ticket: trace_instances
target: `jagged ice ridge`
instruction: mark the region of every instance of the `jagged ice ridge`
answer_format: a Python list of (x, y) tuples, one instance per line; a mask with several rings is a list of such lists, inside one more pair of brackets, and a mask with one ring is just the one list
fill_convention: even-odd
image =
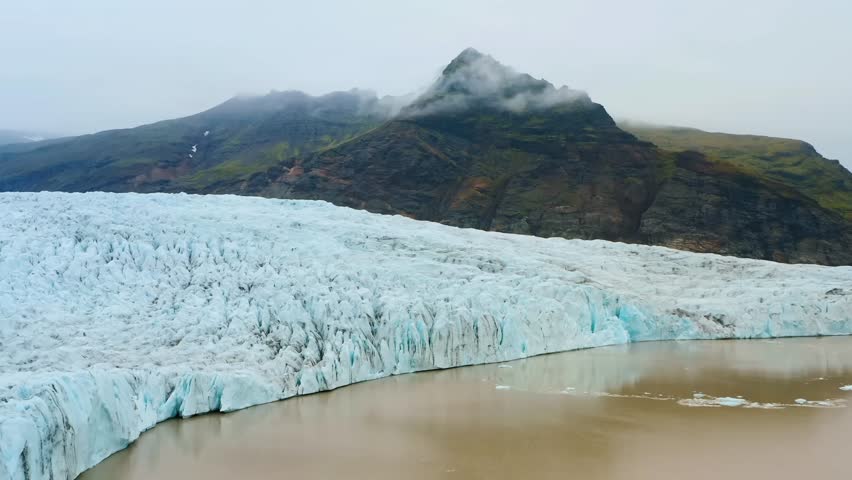
[(136, 439), (141, 433), (167, 418), (236, 409), (395, 374), (520, 358), (550, 352), (644, 340), (732, 338), (849, 334), (852, 330), (852, 268), (780, 264), (601, 241), (549, 239), (462, 229), (342, 208), (327, 203), (224, 196), (110, 194), (0, 193), (0, 479), (70, 479)]

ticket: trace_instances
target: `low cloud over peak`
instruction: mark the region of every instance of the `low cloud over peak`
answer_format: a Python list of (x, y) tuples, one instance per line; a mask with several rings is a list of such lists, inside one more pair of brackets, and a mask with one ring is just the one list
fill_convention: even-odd
[(413, 116), (460, 111), (473, 107), (487, 107), (516, 112), (539, 110), (559, 105), (566, 105), (591, 102), (587, 94), (564, 86), (557, 88), (551, 83), (517, 71), (499, 62), (495, 59), (472, 48), (467, 48), (448, 64), (438, 79), (411, 105), (402, 111), (403, 115)]

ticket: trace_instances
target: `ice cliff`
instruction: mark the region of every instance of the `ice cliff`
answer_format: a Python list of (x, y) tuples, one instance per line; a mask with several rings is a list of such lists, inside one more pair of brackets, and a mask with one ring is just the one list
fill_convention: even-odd
[(507, 360), (549, 352), (642, 340), (763, 337), (852, 333), (852, 268), (780, 264), (601, 241), (547, 239), (460, 229), (397, 217), (376, 215), (316, 202), (218, 196), (108, 194), (0, 193), (0, 479), (69, 479), (132, 442), (142, 432), (167, 418), (236, 409), (385, 376), (428, 369)]

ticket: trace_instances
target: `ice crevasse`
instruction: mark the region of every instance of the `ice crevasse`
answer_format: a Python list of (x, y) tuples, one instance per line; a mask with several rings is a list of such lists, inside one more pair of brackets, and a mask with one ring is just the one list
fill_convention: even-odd
[(167, 418), (236, 409), (395, 374), (521, 358), (544, 353), (636, 341), (667, 339), (755, 338), (852, 333), (852, 268), (775, 263), (609, 242), (538, 238), (455, 228), (401, 217), (377, 215), (324, 203), (225, 196), (111, 194), (0, 193), (0, 479), (70, 479), (136, 439), (141, 433)]

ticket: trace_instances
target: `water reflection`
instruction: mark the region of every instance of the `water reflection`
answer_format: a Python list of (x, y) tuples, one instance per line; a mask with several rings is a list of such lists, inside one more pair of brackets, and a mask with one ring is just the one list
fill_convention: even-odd
[[(840, 391), (838, 387), (852, 383), (852, 337), (762, 341), (664, 342), (602, 348), (534, 358), (502, 365), (478, 366), (390, 378), (223, 415), (210, 415), (162, 424), (146, 434), (130, 449), (119, 453), (81, 477), (85, 480), (115, 479), (352, 478), (632, 478), (791, 478), (808, 475), (823, 478), (842, 478), (852, 416), (849, 409), (788, 408), (781, 410), (747, 410), (740, 408), (688, 408), (675, 402), (582, 394), (588, 392), (643, 397), (692, 398), (696, 392), (760, 402), (792, 403), (796, 399), (852, 399), (852, 393)], [(575, 395), (561, 394), (571, 387)]]
[[(698, 341), (642, 343), (601, 348), (540, 357), (503, 364), (496, 370), (489, 366), (460, 369), (439, 373), (454, 380), (467, 381), (480, 372), (488, 381), (525, 390), (539, 392), (559, 392), (570, 386), (578, 391), (623, 393), (635, 390), (636, 384), (650, 382), (658, 387), (661, 379), (674, 379), (676, 385), (700, 385), (708, 376), (731, 375), (744, 379), (756, 376), (768, 381), (775, 380), (831, 378), (842, 376), (852, 368), (852, 342), (846, 337), (831, 338), (735, 341)], [(680, 388), (663, 392), (673, 394), (684, 390)]]

